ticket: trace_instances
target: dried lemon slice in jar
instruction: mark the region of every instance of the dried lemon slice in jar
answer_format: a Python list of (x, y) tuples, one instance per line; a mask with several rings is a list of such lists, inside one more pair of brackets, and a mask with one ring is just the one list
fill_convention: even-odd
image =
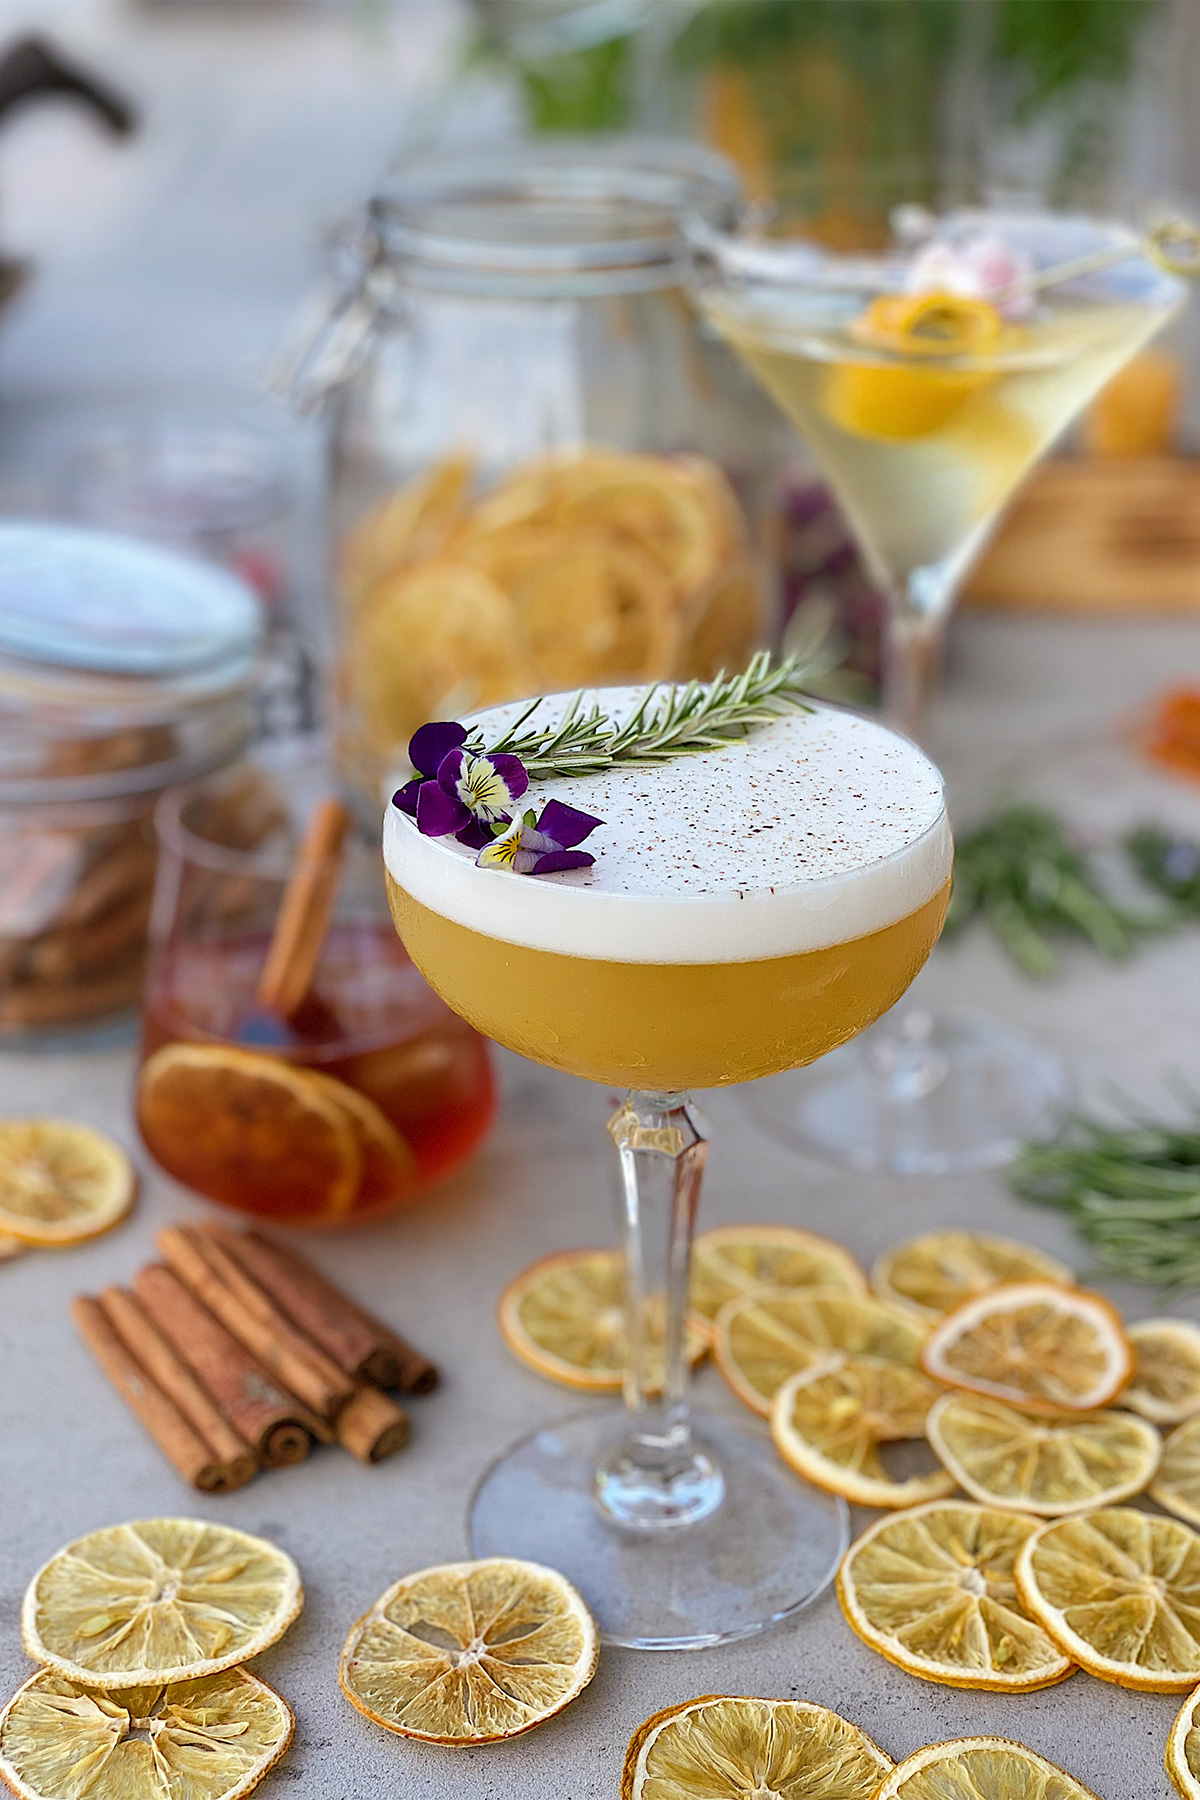
[(1016, 1580), (1023, 1604), (1073, 1661), (1097, 1677), (1124, 1687), (1155, 1692), (1183, 1692), (1200, 1682), (1200, 1536), (1179, 1521), (1120, 1506), (1046, 1523), (1029, 1539), (1016, 1560)]
[(870, 1647), (908, 1673), (929, 1681), (960, 1688), (1008, 1692), (1031, 1691), (1059, 1683), (1073, 1672), (1074, 1665), (1026, 1611), (1018, 1597), (1013, 1570), (1018, 1551), (1038, 1527), (1036, 1521), (1007, 1510), (944, 1499), (883, 1518), (861, 1535), (845, 1554), (838, 1575), (836, 1593), (852, 1630)]
[[(580, 1391), (611, 1392), (621, 1389), (628, 1360), (623, 1259), (615, 1250), (585, 1249), (553, 1254), (534, 1263), (511, 1281), (502, 1293), (498, 1309), (499, 1328), (509, 1350), (536, 1373)], [(708, 1343), (701, 1321), (689, 1321), (686, 1339), (687, 1360), (695, 1364), (704, 1354)], [(662, 1336), (662, 1321), (651, 1321), (658, 1326), (657, 1336)]]
[(1095, 1794), (1062, 1769), (1014, 1740), (982, 1736), (953, 1740), (921, 1748), (899, 1764), (880, 1786), (872, 1800), (1099, 1800)]
[(1200, 1800), (1200, 1723), (1197, 1716), (1200, 1709), (1200, 1686), (1185, 1701), (1174, 1722), (1168, 1741), (1165, 1758), (1166, 1771), (1184, 1800)]
[(538, 685), (546, 688), (658, 679), (672, 674), (681, 632), (667, 577), (643, 549), (593, 530), (556, 530), (519, 573), (510, 570), (506, 583)]
[(30, 1582), (22, 1607), (22, 1638), (28, 1655), (76, 1681), (109, 1690), (202, 1678), (251, 1659), (280, 1638), (302, 1609), (303, 1593), (296, 1563), (273, 1543), (235, 1529), (188, 1518), (160, 1518), (101, 1529), (71, 1543), (49, 1560)]
[(749, 1800), (749, 1796), (793, 1794), (808, 1800), (872, 1800), (881, 1779), (894, 1767), (891, 1761), (868, 1736), (851, 1723), (823, 1706), (800, 1700), (706, 1696), (657, 1712), (634, 1733), (626, 1754), (619, 1800)]
[(343, 1649), (338, 1681), (349, 1700), (366, 1717), (400, 1735), (446, 1745), (469, 1745), (509, 1739), (538, 1726), (562, 1711), (591, 1682), (599, 1655), (596, 1625), (578, 1592), (557, 1571), (508, 1557), (430, 1567), (396, 1581), (352, 1630)]
[(792, 1226), (731, 1224), (710, 1229), (697, 1235), (693, 1243), (690, 1284), (691, 1310), (711, 1324), (721, 1307), (735, 1297), (765, 1286), (839, 1288), (865, 1294), (867, 1278), (850, 1252), (834, 1241)]
[(777, 1389), (771, 1411), (771, 1437), (784, 1460), (802, 1477), (861, 1506), (896, 1509), (943, 1496), (953, 1491), (954, 1479), (944, 1468), (893, 1477), (880, 1456), (880, 1445), (925, 1440), (925, 1419), (940, 1389), (919, 1370), (868, 1356), (838, 1356), (798, 1372)]
[(970, 1297), (1007, 1281), (1034, 1278), (1072, 1286), (1075, 1276), (1067, 1266), (1033, 1246), (998, 1235), (955, 1229), (920, 1234), (892, 1247), (877, 1258), (871, 1270), (871, 1287), (879, 1297), (931, 1323)]
[(1006, 1284), (967, 1300), (932, 1327), (922, 1353), (922, 1366), (934, 1379), (1035, 1411), (1088, 1411), (1103, 1407), (1115, 1398), (1132, 1373), (1133, 1354), (1116, 1310), (1098, 1295), (1048, 1282), (1025, 1281)]
[(1133, 1377), (1121, 1396), (1121, 1404), (1159, 1425), (1178, 1424), (1200, 1411), (1200, 1327), (1188, 1320), (1165, 1317), (1139, 1321), (1125, 1328), (1134, 1352), (1135, 1362)]
[(104, 1134), (84, 1124), (51, 1118), (0, 1119), (0, 1232), (22, 1245), (67, 1246), (98, 1236), (119, 1223), (132, 1207), (136, 1192), (136, 1175), (125, 1150)]
[(343, 540), (338, 561), (338, 590), (341, 598), (352, 610), (364, 603), (376, 585), (399, 568), (438, 555), (463, 511), (466, 493), (472, 477), (472, 463), (460, 455), (437, 462), (375, 505)]
[(731, 1301), (718, 1313), (714, 1328), (714, 1357), (723, 1375), (743, 1403), (766, 1418), (777, 1390), (793, 1374), (828, 1359), (832, 1352), (873, 1357), (916, 1370), (926, 1332), (909, 1317), (871, 1297), (840, 1289), (763, 1289)]
[(926, 1432), (937, 1455), (961, 1487), (982, 1503), (1055, 1518), (1123, 1501), (1143, 1491), (1152, 1480), (1163, 1452), (1158, 1431), (1146, 1421), (1116, 1410), (1055, 1417), (1032, 1416), (996, 1400), (963, 1393), (948, 1393), (937, 1401), (926, 1420)]
[(598, 452), (565, 469), (559, 487), (558, 514), (565, 525), (596, 527), (646, 554), (666, 576), (677, 600), (685, 601), (712, 581), (729, 549), (728, 524), (691, 470), (678, 470), (671, 458), (641, 455), (606, 455)]
[(22, 1800), (142, 1800), (238, 1800), (255, 1788), (286, 1751), (295, 1726), (290, 1707), (265, 1683), (244, 1669), (234, 1668), (198, 1680), (120, 1690), (119, 1696), (74, 1681), (54, 1670), (43, 1669), (26, 1681), (0, 1714), (0, 1776)]
[(713, 682), (721, 673), (732, 674), (743, 670), (762, 641), (764, 626), (763, 597), (759, 580), (749, 563), (740, 559), (718, 577), (685, 612), (681, 647), (678, 654), (678, 677)]

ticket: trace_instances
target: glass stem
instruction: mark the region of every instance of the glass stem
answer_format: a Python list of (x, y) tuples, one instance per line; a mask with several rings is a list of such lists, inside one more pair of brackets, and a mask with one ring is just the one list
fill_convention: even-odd
[(906, 597), (898, 596), (888, 607), (884, 636), (883, 657), (882, 712), (888, 725), (921, 743), (926, 733), (930, 701), (939, 680), (943, 654), (946, 613), (941, 609), (934, 613), (912, 605)]
[(697, 1116), (685, 1095), (632, 1092), (608, 1124), (621, 1160), (621, 1222), (626, 1272), (628, 1357), (624, 1399), (630, 1428), (616, 1451), (596, 1472), (596, 1499), (602, 1511), (618, 1524), (644, 1530), (690, 1523), (716, 1509), (723, 1495), (723, 1481), (717, 1468), (693, 1443), (688, 1403), (687, 1324), (691, 1239), (708, 1145)]

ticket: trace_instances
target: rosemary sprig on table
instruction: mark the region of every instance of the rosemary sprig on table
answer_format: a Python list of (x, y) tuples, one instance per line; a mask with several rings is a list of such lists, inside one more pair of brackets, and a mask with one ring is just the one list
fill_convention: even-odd
[(1200, 1115), (1192, 1123), (1174, 1127), (1147, 1122), (1120, 1129), (1087, 1120), (1078, 1120), (1065, 1139), (1051, 1146), (1029, 1146), (1012, 1169), (1010, 1179), (1015, 1192), (1026, 1200), (1060, 1209), (1069, 1216), (1080, 1235), (1096, 1249), (1105, 1271), (1148, 1285), (1177, 1288), (1200, 1287)]
[(682, 685), (656, 684), (647, 688), (631, 714), (618, 726), (597, 702), (585, 708), (583, 693), (574, 694), (557, 725), (525, 729), (541, 701), (534, 700), (496, 741), (488, 745), (485, 754), (507, 753), (519, 757), (531, 777), (564, 776), (599, 772), (619, 764), (658, 764), (682, 755), (720, 748), (790, 712), (809, 710), (803, 686), (814, 670), (810, 657), (792, 656), (774, 665), (768, 652), (757, 653), (743, 673), (729, 678), (723, 674), (707, 684), (694, 680)]

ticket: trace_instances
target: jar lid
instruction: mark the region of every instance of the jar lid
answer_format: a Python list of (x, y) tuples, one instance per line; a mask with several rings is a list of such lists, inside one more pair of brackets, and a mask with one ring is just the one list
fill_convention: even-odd
[(81, 671), (158, 678), (187, 675), (211, 663), (254, 652), (262, 632), (259, 601), (247, 585), (223, 570), (132, 539), (50, 522), (4, 522), (0, 524), (0, 655)]

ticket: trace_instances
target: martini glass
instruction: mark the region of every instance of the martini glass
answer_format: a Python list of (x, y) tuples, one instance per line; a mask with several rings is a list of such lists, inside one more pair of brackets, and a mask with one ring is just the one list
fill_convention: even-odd
[[(1169, 321), (1185, 299), (1185, 285), (1141, 251), (1142, 240), (1125, 226), (1076, 216), (963, 209), (932, 220), (919, 247), (838, 255), (803, 241), (697, 226), (693, 233), (699, 303), (803, 436), (839, 501), (886, 600), (883, 711), (891, 724), (921, 738), (946, 626), (960, 583), (1021, 480), (1108, 380)], [(934, 1175), (992, 1166), (1010, 1160), (1025, 1139), (1053, 1133), (1070, 1101), (1068, 1079), (1058, 1059), (1007, 1026), (975, 1015), (940, 1016), (911, 1004), (810, 1072), (764, 1084), (751, 1103), (772, 1132), (856, 1168)], [(908, 335), (871, 328), (890, 306), (945, 292), (967, 300), (958, 317), (935, 306)]]
[[(827, 1586), (849, 1536), (845, 1503), (802, 1483), (779, 1459), (761, 1422), (690, 1417), (684, 1344), (691, 1236), (707, 1148), (703, 1123), (687, 1093), (799, 1067), (853, 1036), (895, 1003), (926, 959), (940, 930), (949, 889), (951, 849), (939, 775), (917, 748), (876, 723), (825, 706), (777, 718), (731, 744), (663, 763), (534, 782), (528, 799), (536, 806), (550, 796), (598, 817), (594, 869), (530, 876), (482, 867), (453, 838), (426, 838), (393, 806), (383, 841), (393, 915), (410, 956), (445, 1001), (487, 1035), (546, 1065), (629, 1092), (608, 1126), (620, 1160), (629, 1357), (624, 1410), (601, 1407), (531, 1434), (487, 1471), (472, 1501), (469, 1528), (474, 1554), (528, 1557), (559, 1568), (584, 1594), (607, 1641), (642, 1648), (693, 1648), (745, 1637), (800, 1609)], [(621, 688), (597, 696), (612, 720), (626, 719), (643, 695)], [(487, 743), (523, 709), (509, 706), (480, 716)], [(543, 700), (530, 725), (558, 723), (568, 698)]]

